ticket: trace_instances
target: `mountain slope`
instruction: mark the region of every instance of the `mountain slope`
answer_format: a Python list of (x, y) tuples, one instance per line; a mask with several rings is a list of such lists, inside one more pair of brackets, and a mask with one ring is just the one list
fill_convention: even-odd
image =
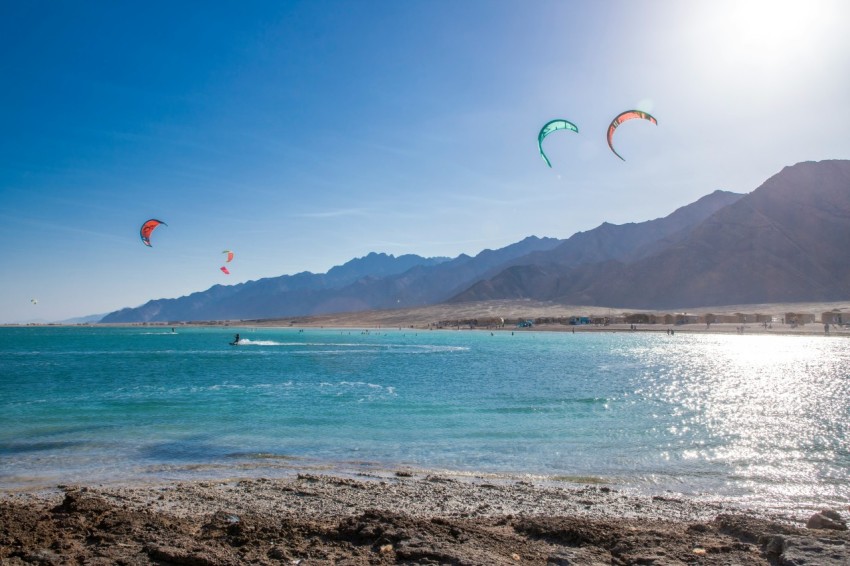
[(335, 289), (345, 287), (360, 278), (368, 276), (387, 276), (409, 270), (416, 265), (438, 265), (449, 258), (425, 258), (414, 255), (396, 256), (373, 252), (362, 258), (358, 258), (331, 269), (325, 274), (302, 273), (258, 280), (230, 286), (216, 285), (205, 291), (174, 299), (160, 299), (150, 301), (139, 307), (122, 309), (106, 315), (101, 321), (110, 323), (182, 320), (203, 320), (265, 317), (267, 312), (280, 315), (290, 308), (297, 309), (299, 304), (310, 297)]
[[(802, 163), (784, 169), (738, 203), (719, 212), (698, 227), (685, 242), (629, 266), (623, 274), (632, 284), (608, 282), (599, 289), (601, 299), (627, 295), (640, 300), (633, 305), (657, 305), (661, 307), (806, 301), (839, 300), (850, 296), (850, 263), (847, 259), (847, 244), (850, 240), (850, 161), (826, 161), (817, 163)], [(650, 284), (650, 278), (663, 281), (661, 285)]]
[(716, 212), (689, 232), (686, 237), (676, 236), (669, 245), (642, 256), (638, 253), (618, 260), (575, 267), (555, 263), (513, 268), (454, 297), (454, 301), (515, 298), (528, 298), (610, 306), (623, 305), (645, 308), (673, 308), (769, 302), (839, 300), (850, 297), (850, 263), (847, 259), (846, 245), (850, 240), (850, 160), (801, 163), (784, 169), (750, 194)]
[(665, 217), (643, 222), (617, 225), (606, 222), (591, 230), (573, 235), (556, 248), (548, 252), (538, 252), (514, 261), (514, 265), (531, 264), (539, 265), (560, 264), (572, 266), (611, 260), (623, 260), (641, 258), (681, 241), (698, 225), (717, 211), (740, 200), (745, 195), (718, 190), (688, 205), (681, 207)]
[(217, 285), (205, 291), (174, 299), (153, 300), (139, 307), (123, 309), (109, 314), (101, 320), (112, 323), (158, 321), (249, 319), (345, 312), (402, 306), (420, 306), (439, 302), (471, 284), (495, 266), (537, 250), (550, 249), (562, 240), (532, 237), (498, 250), (485, 250), (474, 258), (464, 255), (452, 260), (445, 258), (423, 258), (411, 255), (396, 258), (391, 255), (373, 253), (330, 270), (325, 274), (303, 273), (259, 280), (231, 286)]

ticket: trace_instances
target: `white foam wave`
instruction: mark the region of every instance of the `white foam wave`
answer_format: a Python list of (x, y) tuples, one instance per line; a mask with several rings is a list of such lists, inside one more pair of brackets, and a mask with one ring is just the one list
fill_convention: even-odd
[(367, 396), (363, 399), (370, 400), (381, 397), (393, 397), (397, 396), (395, 387), (382, 385), (363, 381), (341, 381), (336, 383), (326, 382), (322, 382), (318, 385), (324, 389), (328, 388), (336, 391), (337, 396), (342, 395), (344, 391), (355, 393), (366, 389)]
[(298, 344), (292, 343), (284, 343), (271, 340), (252, 340), (245, 338), (241, 338), (238, 343), (239, 346), (293, 346)]
[[(305, 342), (281, 342), (273, 340), (252, 340), (248, 338), (241, 338), (238, 343), (239, 346), (268, 346), (302, 348), (292, 353), (303, 354), (336, 354), (359, 353), (379, 353), (384, 352), (389, 353), (412, 354), (449, 352), (468, 351), (470, 347), (418, 344), (385, 344), (363, 343)], [(333, 348), (326, 350), (315, 350), (318, 348)]]

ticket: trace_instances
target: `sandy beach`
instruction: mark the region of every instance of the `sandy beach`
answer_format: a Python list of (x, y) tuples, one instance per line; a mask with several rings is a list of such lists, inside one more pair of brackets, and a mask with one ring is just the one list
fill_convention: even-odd
[[(64, 486), (44, 491), (2, 494), (0, 498), (0, 562), (4, 564), (179, 564), (206, 565), (257, 564), (579, 564), (584, 565), (671, 564), (848, 564), (850, 541), (847, 530), (805, 528), (805, 517), (770, 517), (718, 503), (700, 502), (663, 495), (637, 497), (600, 485), (555, 485), (527, 479), (464, 477), (407, 470), (359, 476), (301, 474), (285, 479), (245, 479), (117, 486)], [(847, 509), (838, 511), (845, 520)]]
[[(850, 302), (777, 303), (746, 305), (729, 305), (675, 310), (651, 310), (631, 308), (572, 305), (528, 300), (503, 300), (438, 305), (416, 308), (368, 311), (246, 321), (210, 321), (209, 324), (284, 327), (362, 328), (366, 329), (389, 328), (432, 330), (437, 328), (463, 330), (475, 329), (517, 331), (516, 325), (507, 322), (501, 329), (494, 321), (537, 320), (533, 327), (518, 329), (525, 331), (553, 331), (580, 332), (613, 331), (664, 332), (670, 331), (691, 333), (816, 335), (850, 336), (850, 325), (830, 325), (827, 333), (821, 320), (823, 312), (842, 312), (845, 320), (850, 319)], [(590, 324), (570, 325), (554, 320), (570, 317), (607, 317), (613, 319), (638, 313), (659, 317), (667, 315), (686, 314), (699, 317), (710, 313), (717, 316), (750, 315), (760, 314), (773, 317), (776, 321), (766, 324), (759, 322), (730, 322), (667, 324), (661, 322), (631, 324), (623, 322), (604, 325)], [(808, 315), (813, 321), (802, 324), (792, 324), (781, 322), (788, 313)], [(478, 324), (472, 325), (468, 322), (477, 320)]]

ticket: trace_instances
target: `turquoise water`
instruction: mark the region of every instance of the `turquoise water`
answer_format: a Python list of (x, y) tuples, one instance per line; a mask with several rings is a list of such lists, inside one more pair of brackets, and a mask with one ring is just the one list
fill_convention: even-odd
[[(463, 472), (526, 474), (560, 480), (596, 481), (652, 493), (671, 492), (731, 498), (748, 504), (785, 507), (847, 505), (850, 478), (850, 342), (845, 338), (645, 333), (575, 333), (440, 331), (216, 328), (108, 327), (16, 327), (0, 329), (0, 488), (52, 482), (187, 478), (232, 474), (270, 475), (308, 464), (340, 468), (377, 467), (391, 470), (402, 466)], [(245, 343), (235, 348), (227, 344), (238, 331)]]

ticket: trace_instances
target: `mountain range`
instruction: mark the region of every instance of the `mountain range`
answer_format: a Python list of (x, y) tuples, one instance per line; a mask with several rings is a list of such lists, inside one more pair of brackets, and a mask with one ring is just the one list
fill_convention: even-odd
[(185, 321), (275, 318), (499, 299), (533, 299), (575, 304), (657, 309), (771, 302), (838, 300), (850, 298), (850, 261), (846, 260), (850, 231), (850, 160), (799, 163), (783, 169), (747, 196), (718, 190), (657, 220), (619, 225), (607, 223), (564, 240), (532, 236), (502, 249), (484, 251), (473, 257), (463, 254), (455, 258), (426, 258), (415, 255), (394, 256), (376, 252), (350, 261), (323, 274), (303, 273), (263, 279), (230, 286), (219, 285), (181, 298), (153, 300), (139, 307), (123, 309), (106, 315), (101, 322)]

